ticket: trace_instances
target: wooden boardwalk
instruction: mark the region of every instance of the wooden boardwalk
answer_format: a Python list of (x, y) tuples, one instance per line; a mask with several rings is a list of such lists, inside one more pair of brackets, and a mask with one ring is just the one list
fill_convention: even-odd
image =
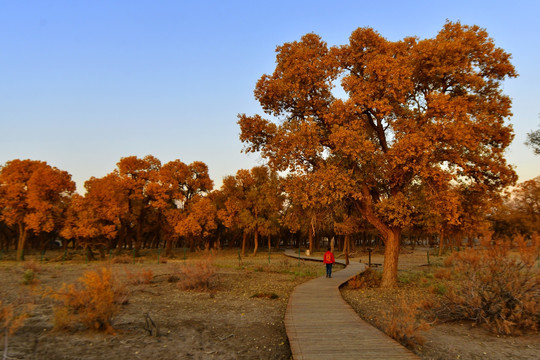
[[(296, 287), (290, 297), (285, 317), (285, 326), (294, 360), (320, 359), (419, 359), (419, 357), (379, 330), (360, 319), (353, 309), (343, 300), (339, 290), (339, 286), (355, 275), (365, 270), (365, 264), (351, 262), (344, 270), (333, 272), (332, 278), (320, 277)], [(284, 253), (288, 256), (298, 258), (298, 254), (291, 250)], [(307, 260), (316, 260), (312, 257), (299, 256)]]

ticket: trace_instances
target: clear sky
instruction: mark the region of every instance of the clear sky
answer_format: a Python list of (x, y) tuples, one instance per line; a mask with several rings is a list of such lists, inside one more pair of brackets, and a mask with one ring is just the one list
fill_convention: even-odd
[(504, 82), (504, 92), (513, 98), (513, 124), (516, 135), (507, 157), (516, 168), (520, 182), (540, 175), (540, 158), (523, 144), (529, 131), (538, 129), (540, 122), (540, 20), (540, 1), (475, 1), (421, 0), (413, 1), (327, 1), (236, 1), (42, 0), (0, 0), (0, 164), (16, 158), (42, 160), (72, 174), (81, 192), (85, 180), (92, 176), (101, 177), (112, 171), (122, 156), (153, 154), (164, 163), (178, 158), (187, 164), (198, 159), (208, 164), (212, 178), (219, 187), (222, 177), (261, 163), (257, 155), (241, 153), (242, 145), (238, 138), (237, 113), (262, 113), (252, 94), (255, 84), (261, 74), (273, 72), (275, 62), (275, 48), (282, 43), (297, 40), (305, 33), (315, 32), (331, 45), (346, 44), (352, 31), (359, 27), (371, 26), (391, 41), (414, 35), (423, 38), (435, 36), (447, 19), (485, 27), (498, 46), (511, 53), (520, 77)]

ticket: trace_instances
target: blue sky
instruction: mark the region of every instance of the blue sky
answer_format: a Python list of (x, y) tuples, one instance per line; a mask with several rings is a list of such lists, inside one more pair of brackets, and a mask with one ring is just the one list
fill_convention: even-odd
[(513, 98), (513, 124), (516, 136), (506, 158), (515, 165), (520, 182), (540, 175), (540, 158), (523, 144), (529, 131), (538, 129), (540, 122), (540, 21), (540, 2), (536, 1), (315, 1), (104, 1), (0, 0), (0, 165), (14, 158), (42, 160), (71, 173), (81, 192), (84, 181), (92, 176), (101, 177), (112, 171), (122, 156), (153, 154), (164, 163), (178, 158), (187, 163), (198, 160), (208, 164), (212, 178), (219, 187), (222, 177), (261, 163), (257, 155), (242, 154), (236, 115), (262, 113), (253, 96), (254, 84), (263, 73), (272, 73), (275, 63), (275, 47), (285, 42), (297, 40), (305, 33), (315, 32), (331, 45), (345, 44), (354, 28), (371, 26), (391, 41), (414, 35), (423, 38), (435, 36), (447, 19), (484, 27), (497, 44), (511, 54), (520, 77), (504, 82), (504, 92)]

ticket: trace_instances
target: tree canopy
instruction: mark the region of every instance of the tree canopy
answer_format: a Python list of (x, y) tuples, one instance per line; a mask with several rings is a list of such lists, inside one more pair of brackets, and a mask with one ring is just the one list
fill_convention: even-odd
[(45, 162), (34, 160), (20, 160), (16, 159), (5, 164), (0, 170), (0, 219), (10, 226), (15, 225), (18, 234), (17, 253), (17, 259), (22, 260), (24, 256), (24, 249), (29, 231), (38, 234), (44, 232), (48, 233), (59, 230), (63, 224), (65, 212), (69, 204), (72, 194), (75, 190), (75, 184), (68, 173), (51, 166)]
[[(298, 177), (314, 181), (324, 190), (326, 201), (349, 201), (380, 232), (385, 242), (385, 261), (382, 286), (390, 287), (396, 284), (400, 233), (418, 211), (430, 211), (430, 205), (419, 210), (415, 205), (418, 198), (433, 199), (455, 187), (473, 194), (496, 193), (517, 180), (514, 171), (506, 162), (504, 152), (514, 136), (512, 129), (506, 122), (510, 115), (511, 99), (502, 93), (501, 84), (504, 79), (517, 76), (508, 53), (497, 47), (484, 29), (448, 21), (434, 38), (424, 39), (409, 37), (399, 41), (389, 41), (369, 27), (354, 30), (347, 45), (330, 47), (316, 34), (305, 34), (300, 40), (277, 46), (276, 67), (272, 75), (263, 75), (257, 84), (254, 93), (265, 112), (274, 118), (266, 119), (259, 115), (239, 115), (240, 139), (246, 144), (245, 152), (259, 152), (275, 170), (286, 170)], [(335, 91), (338, 83), (343, 91)]]
[(527, 134), (527, 138), (526, 145), (530, 146), (533, 150), (536, 155), (540, 155), (540, 129), (534, 131), (532, 131)]

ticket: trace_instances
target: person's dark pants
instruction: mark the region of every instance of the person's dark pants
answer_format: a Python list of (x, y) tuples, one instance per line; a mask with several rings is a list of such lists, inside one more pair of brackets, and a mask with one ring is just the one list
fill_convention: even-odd
[(328, 264), (327, 262), (326, 267), (326, 277), (331, 277), (332, 271), (332, 265), (334, 264)]

